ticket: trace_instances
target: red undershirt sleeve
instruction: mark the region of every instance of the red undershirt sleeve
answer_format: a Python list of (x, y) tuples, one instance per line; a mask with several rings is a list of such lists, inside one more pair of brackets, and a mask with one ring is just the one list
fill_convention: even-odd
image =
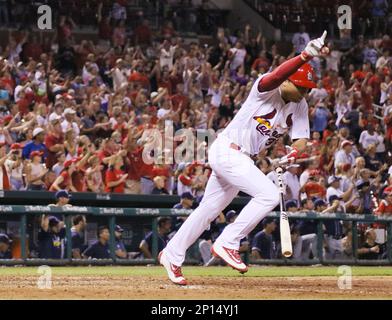
[[(283, 63), (273, 71), (265, 76), (259, 81), (258, 88), (259, 92), (265, 92), (273, 90), (277, 88), (292, 75), (299, 69), (302, 65), (311, 60), (311, 57), (305, 55), (303, 52), (302, 54), (291, 59)], [(305, 61), (303, 58), (304, 55)]]

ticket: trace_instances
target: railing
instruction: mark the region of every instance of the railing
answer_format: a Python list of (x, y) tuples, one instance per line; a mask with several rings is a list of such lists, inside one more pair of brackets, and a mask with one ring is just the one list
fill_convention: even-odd
[[(109, 264), (130, 265), (142, 265), (146, 264), (157, 263), (158, 240), (157, 229), (158, 217), (167, 216), (171, 217), (180, 216), (187, 216), (193, 211), (189, 210), (146, 208), (108, 208), (86, 207), (71, 207), (65, 208), (42, 206), (23, 206), (19, 205), (15, 206), (0, 205), (0, 217), (11, 216), (18, 216), (20, 223), (21, 259), (11, 260), (0, 260), (0, 265), (78, 265), (105, 265)], [(392, 264), (392, 217), (381, 217), (370, 215), (345, 214), (294, 213), (290, 215), (290, 219), (310, 219), (318, 221), (317, 235), (318, 241), (318, 258), (307, 261), (299, 261), (287, 259), (275, 260), (262, 260), (250, 261), (251, 263), (260, 264), (290, 265), (309, 264), (339, 264), (343, 263), (347, 264), (388, 265)], [(67, 254), (66, 259), (54, 260), (28, 259), (26, 247), (26, 236), (27, 216), (32, 215), (36, 216), (44, 214), (61, 214), (65, 217), (66, 233), (66, 238), (71, 240), (71, 216), (82, 214), (89, 216), (94, 216), (107, 217), (110, 234), (110, 240), (109, 244), (111, 255), (111, 259), (107, 260), (80, 260), (72, 259), (72, 245), (71, 241), (66, 241), (67, 249)], [(114, 233), (117, 217), (150, 217), (152, 222), (151, 225), (153, 231), (152, 252), (153, 259), (145, 260), (117, 259), (115, 256), (115, 241)], [(352, 249), (354, 257), (350, 260), (325, 260), (323, 257), (323, 220), (339, 220), (352, 222)], [(358, 223), (379, 223), (387, 225), (387, 259), (370, 261), (360, 260), (356, 254), (358, 247)], [(269, 216), (279, 218), (279, 213), (273, 212)], [(188, 263), (195, 263), (195, 261), (188, 261)], [(248, 257), (245, 258), (249, 262)]]
[[(151, 207), (160, 208), (171, 208), (176, 204), (180, 202), (180, 197), (175, 195), (136, 195), (130, 194), (108, 193), (76, 192), (78, 193), (72, 193), (71, 204), (75, 206), (104, 207), (138, 208), (147, 208)], [(0, 205), (46, 205), (55, 201), (55, 192), (35, 191), (0, 191)], [(229, 209), (239, 209), (248, 203), (250, 197), (236, 197), (230, 205)]]

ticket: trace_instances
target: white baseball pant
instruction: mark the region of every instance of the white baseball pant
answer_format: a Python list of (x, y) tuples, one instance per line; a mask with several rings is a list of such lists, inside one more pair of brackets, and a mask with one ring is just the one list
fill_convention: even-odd
[(227, 248), (238, 250), (241, 239), (248, 235), (266, 215), (274, 209), (279, 203), (279, 192), (277, 187), (256, 167), (251, 159), (242, 152), (230, 148), (231, 141), (221, 135), (214, 142), (209, 151), (209, 163), (213, 171), (207, 185), (203, 199), (199, 206), (188, 218), (165, 248), (166, 255), (170, 262), (180, 267), (185, 259), (186, 250), (190, 247), (218, 216), (232, 201), (239, 191), (246, 193), (252, 197), (251, 201), (245, 206), (234, 223), (227, 226), (216, 241)]
[(343, 250), (342, 239), (335, 239), (331, 236), (326, 236), (326, 240), (329, 251), (325, 253), (325, 259), (330, 260), (342, 258), (343, 252)]
[(293, 252), (293, 258), (295, 259), (308, 260), (309, 258), (310, 250), (312, 250), (313, 256), (313, 257), (317, 257), (317, 234), (306, 234), (308, 235), (303, 235), (299, 237), (294, 245)]
[(201, 255), (203, 262), (204, 265), (206, 265), (210, 260), (212, 256), (211, 251), (212, 244), (211, 241), (203, 240), (199, 243), (199, 251)]

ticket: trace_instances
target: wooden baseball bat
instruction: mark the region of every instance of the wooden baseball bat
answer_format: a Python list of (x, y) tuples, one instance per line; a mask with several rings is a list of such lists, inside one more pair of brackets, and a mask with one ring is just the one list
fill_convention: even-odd
[(291, 236), (289, 222), (288, 217), (285, 206), (284, 196), (283, 171), (282, 167), (278, 167), (275, 171), (276, 171), (278, 180), (280, 197), (280, 227), (281, 247), (281, 251), (283, 256), (287, 258), (291, 257), (293, 252), (292, 247)]

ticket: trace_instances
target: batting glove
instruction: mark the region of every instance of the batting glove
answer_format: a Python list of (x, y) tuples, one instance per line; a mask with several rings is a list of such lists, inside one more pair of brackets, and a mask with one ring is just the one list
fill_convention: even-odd
[(288, 154), (280, 159), (279, 164), (282, 165), (289, 165), (295, 163), (295, 162), (299, 155), (299, 150), (293, 147), (286, 146), (287, 151), (288, 149)]
[(313, 58), (313, 57), (317, 57), (322, 55), (326, 52), (322, 49), (325, 45), (325, 40), (327, 35), (327, 31), (324, 31), (323, 35), (320, 38), (310, 41), (307, 45), (305, 49), (301, 54), (302, 60), (307, 61)]

